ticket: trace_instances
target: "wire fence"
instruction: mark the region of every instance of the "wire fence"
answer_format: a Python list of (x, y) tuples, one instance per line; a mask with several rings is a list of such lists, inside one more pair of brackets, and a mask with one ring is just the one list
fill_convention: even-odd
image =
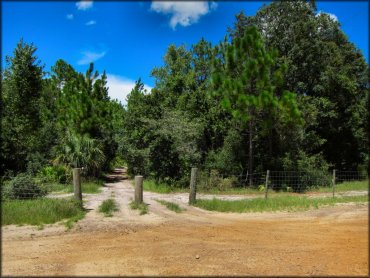
[[(43, 197), (52, 192), (69, 193), (74, 193), (74, 187), (72, 179), (68, 179), (63, 183), (43, 177), (33, 177), (26, 174), (22, 174), (17, 176), (0, 176), (0, 180), (1, 200), (21, 200), (34, 199), (38, 198)], [(80, 176), (80, 184), (91, 181), (90, 179), (82, 174)]]
[(198, 188), (205, 191), (215, 189), (222, 191), (227, 191), (231, 189), (243, 189), (257, 192), (264, 192), (267, 190), (271, 190), (279, 192), (287, 192), (304, 193), (309, 191), (318, 190), (324, 192), (331, 188), (335, 191), (335, 186), (341, 186), (340, 189), (355, 190), (359, 190), (368, 189), (368, 177), (366, 173), (355, 171), (346, 171), (334, 170), (329, 173), (321, 171), (271, 171), (231, 175), (222, 174), (215, 170), (206, 171), (202, 170), (198, 176)]
[[(265, 193), (266, 197), (268, 192), (283, 192), (304, 193), (313, 191), (330, 192), (334, 195), (336, 191), (369, 190), (367, 173), (357, 171), (347, 171), (335, 170), (329, 173), (321, 171), (269, 171), (240, 174), (223, 174), (215, 170), (207, 171), (203, 170), (198, 172), (197, 181), (197, 187), (200, 191), (209, 192), (216, 190), (227, 194), (237, 190), (242, 194), (254, 193)], [(6, 176), (0, 177), (1, 187), (1, 199), (32, 199), (41, 197), (46, 195), (52, 191), (62, 191), (66, 193), (73, 193), (72, 179), (65, 184), (39, 179), (21, 175), (16, 177), (12, 177)], [(81, 184), (89, 179), (84, 176), (82, 171), (81, 176)]]

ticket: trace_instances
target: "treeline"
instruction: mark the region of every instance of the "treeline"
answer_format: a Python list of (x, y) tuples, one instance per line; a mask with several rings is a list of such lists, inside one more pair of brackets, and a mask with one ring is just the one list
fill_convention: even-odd
[(277, 1), (260, 9), (255, 16), (247, 16), (242, 12), (238, 14), (233, 27), (228, 29), (223, 41), (215, 46), (203, 39), (189, 49), (181, 46), (170, 45), (164, 57), (164, 66), (153, 69), (152, 74), (156, 81), (152, 92), (145, 92), (140, 79), (129, 96), (124, 123), (125, 132), (120, 143), (120, 151), (127, 162), (131, 173), (152, 176), (157, 180), (186, 185), (188, 181), (187, 175), (191, 166), (197, 166), (207, 170), (214, 169), (225, 175), (272, 170), (302, 171), (320, 175), (331, 169), (365, 171), (368, 161), (367, 112), (368, 90), (368, 67), (361, 52), (351, 43), (340, 28), (340, 24), (323, 13), (317, 14), (314, 1)]
[(368, 66), (362, 54), (348, 39), (340, 28), (340, 24), (324, 13), (318, 14), (314, 1), (278, 1), (261, 8), (255, 16), (247, 16), (242, 12), (238, 14), (233, 27), (229, 28), (223, 40), (215, 46), (203, 39), (189, 49), (184, 46), (169, 45), (164, 57), (164, 65), (153, 69), (151, 74), (155, 79), (155, 85), (151, 92), (146, 92), (140, 78), (128, 97), (126, 107), (109, 99), (105, 72), (100, 75), (90, 66), (84, 75), (62, 60), (57, 61), (48, 76), (35, 55), (36, 47), (20, 41), (12, 57), (7, 58), (8, 66), (2, 74), (2, 91), (1, 174), (25, 172), (36, 173), (45, 166), (53, 163), (67, 167), (86, 167), (89, 175), (97, 176), (119, 158), (124, 159), (131, 175), (140, 174), (177, 186), (187, 186), (190, 167), (195, 166), (208, 170), (216, 170), (225, 175), (259, 172), (269, 170), (305, 171), (314, 174), (334, 169), (364, 171), (368, 162)]
[(51, 74), (44, 72), (44, 67), (35, 55), (37, 49), (34, 45), (25, 43), (21, 40), (15, 49), (12, 57), (7, 57), (7, 66), (2, 77), (2, 95), (1, 170), (0, 176), (13, 176), (18, 173), (26, 172), (34, 177), (47, 166), (60, 165), (58, 169), (49, 169), (51, 175), (58, 175), (58, 170), (60, 176), (67, 175), (71, 167), (85, 167), (87, 176), (99, 176), (102, 170), (107, 170), (111, 162), (115, 157), (118, 146), (115, 137), (122, 127), (123, 107), (115, 101), (110, 100), (108, 95), (107, 78), (105, 72), (100, 76), (93, 68), (92, 63), (85, 74), (76, 72), (71, 65), (62, 60), (58, 60), (52, 68)]

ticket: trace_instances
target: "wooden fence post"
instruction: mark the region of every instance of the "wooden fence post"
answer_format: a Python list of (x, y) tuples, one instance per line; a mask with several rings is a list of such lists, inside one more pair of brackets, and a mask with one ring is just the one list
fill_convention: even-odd
[(139, 204), (143, 203), (143, 176), (135, 176), (135, 202)]
[(81, 171), (81, 168), (73, 168), (73, 179), (74, 191), (74, 195), (75, 199), (82, 203), (82, 198), (81, 183), (81, 179), (80, 175)]
[(335, 197), (335, 187), (336, 183), (335, 185), (336, 181), (336, 170), (333, 170), (332, 185), (333, 183), (333, 197)]
[(266, 173), (265, 189), (265, 199), (267, 199), (268, 195), (268, 188), (269, 176), (270, 172), (268, 169)]
[(190, 188), (189, 200), (189, 204), (194, 204), (196, 200), (196, 182), (197, 168), (192, 168), (191, 171)]

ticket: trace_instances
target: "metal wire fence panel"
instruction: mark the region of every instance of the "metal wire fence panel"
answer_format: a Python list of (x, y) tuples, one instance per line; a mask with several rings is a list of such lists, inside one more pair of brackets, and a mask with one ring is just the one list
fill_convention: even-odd
[[(46, 182), (39, 178), (32, 177), (26, 174), (22, 174), (15, 177), (4, 176), (0, 177), (1, 191), (1, 200), (20, 200), (33, 199), (43, 197), (49, 193), (53, 191), (62, 191), (66, 193), (73, 193), (74, 188), (72, 183), (60, 184), (56, 182)], [(81, 174), (81, 184), (89, 180)]]
[(216, 170), (204, 171), (204, 170), (199, 172), (198, 177), (197, 187), (204, 190), (217, 189), (221, 191), (226, 190), (232, 188), (243, 188), (247, 187), (254, 188), (258, 188), (264, 185), (266, 176), (266, 173), (264, 172), (249, 174), (248, 173), (244, 174), (224, 174), (220, 173)]
[[(267, 180), (266, 179), (267, 172), (262, 172), (239, 174), (223, 174), (215, 170), (202, 170), (198, 176), (198, 189), (206, 191), (216, 189), (220, 191), (226, 191), (232, 188), (258, 189), (260, 191), (264, 191), (267, 182), (268, 189), (280, 192), (286, 192), (305, 193), (305, 192), (322, 188), (333, 188), (333, 172), (313, 171), (269, 171), (269, 176)], [(336, 171), (334, 183), (339, 184), (344, 182), (361, 181), (366, 181), (368, 178), (366, 174), (356, 171)]]
[(329, 173), (316, 172), (290, 171), (270, 171), (269, 188), (278, 191), (296, 192), (301, 193), (313, 188), (324, 187), (329, 187), (332, 185), (331, 181), (331, 177)]
[(341, 183), (351, 181), (360, 181), (367, 180), (368, 178), (367, 174), (363, 172), (353, 171), (344, 171), (336, 170), (335, 176), (336, 183)]

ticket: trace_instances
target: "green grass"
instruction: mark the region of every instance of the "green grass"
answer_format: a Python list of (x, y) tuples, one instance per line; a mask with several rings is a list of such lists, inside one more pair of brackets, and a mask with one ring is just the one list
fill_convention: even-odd
[(72, 199), (59, 199), (41, 198), (43, 199), (5, 201), (2, 204), (2, 225), (8, 225), (12, 224), (21, 225), (25, 224), (41, 226), (45, 224), (51, 224), (68, 218), (69, 223), (67, 225), (71, 226), (75, 222), (84, 217), (85, 213), (78, 202)]
[(162, 200), (160, 200), (156, 199), (157, 202), (167, 207), (167, 209), (168, 209), (177, 213), (181, 213), (182, 212), (186, 210), (182, 208), (178, 205), (174, 203)]
[[(46, 184), (45, 187), (49, 193), (57, 193), (61, 194), (66, 193), (73, 193), (74, 191), (73, 185), (71, 184), (49, 183), (51, 184)], [(82, 182), (81, 187), (82, 193), (88, 193), (93, 194), (100, 193), (101, 191), (101, 187), (103, 186), (103, 182), (99, 180), (94, 180), (92, 181), (86, 181)]]
[(255, 188), (250, 188), (247, 187), (243, 188), (232, 188), (224, 190), (220, 190), (216, 188), (214, 188), (207, 190), (198, 189), (197, 192), (201, 193), (219, 195), (217, 194), (224, 195), (222, 194), (229, 195), (234, 195), (253, 194), (264, 194), (264, 191), (261, 191)]
[(140, 210), (140, 215), (143, 215), (148, 213), (148, 205), (144, 203), (142, 203), (140, 204), (134, 201), (133, 200), (130, 204), (130, 208), (134, 210)]
[[(103, 186), (103, 182), (99, 180), (94, 180), (96, 181), (90, 181), (82, 182), (81, 187), (82, 194), (83, 193), (88, 193), (93, 194), (100, 193), (101, 191), (101, 187)], [(73, 184), (72, 186), (71, 184), (68, 188), (67, 192), (70, 193), (74, 192)]]
[(270, 198), (266, 200), (263, 198), (247, 199), (231, 201), (221, 200), (215, 198), (211, 200), (201, 199), (197, 200), (194, 205), (207, 210), (223, 212), (236, 212), (240, 213), (247, 212), (279, 211), (297, 211), (308, 210), (312, 208), (318, 208), (325, 205), (333, 205), (338, 203), (359, 202), (368, 202), (368, 195), (364, 196), (358, 196), (342, 197), (330, 198), (332, 197), (324, 198), (311, 198), (296, 196), (278, 196)]
[(107, 217), (112, 217), (114, 212), (118, 211), (118, 206), (115, 200), (113, 199), (107, 199), (102, 202), (98, 209), (98, 211), (102, 213)]
[(44, 185), (44, 186), (47, 190), (47, 192), (54, 193), (63, 193), (67, 192), (68, 188), (72, 185), (57, 183), (49, 183)]
[[(163, 194), (170, 193), (176, 193), (186, 192), (190, 191), (186, 188), (180, 188), (168, 185), (169, 184), (161, 183), (157, 183), (153, 180), (149, 180), (144, 180), (143, 183), (143, 189), (146, 191), (158, 193), (165, 193)], [(133, 187), (134, 185), (134, 181), (132, 181)]]
[[(335, 188), (335, 192), (355, 191), (358, 190), (369, 190), (369, 181), (367, 180), (363, 180), (365, 181), (352, 181), (336, 184)], [(310, 190), (310, 192), (332, 192), (334, 188), (330, 187), (321, 187), (317, 189)]]
[(64, 224), (68, 230), (72, 228), (73, 228), (74, 224), (80, 220), (83, 219), (86, 213), (83, 210), (83, 212), (74, 216), (70, 218), (66, 221), (65, 220)]

